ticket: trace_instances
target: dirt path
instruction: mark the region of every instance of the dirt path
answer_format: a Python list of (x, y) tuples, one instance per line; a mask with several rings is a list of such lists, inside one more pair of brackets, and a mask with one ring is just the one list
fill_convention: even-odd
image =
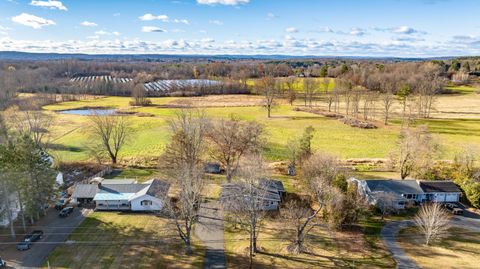
[(223, 213), (222, 209), (218, 201), (211, 201), (202, 205), (199, 211), (200, 217), (195, 229), (195, 234), (199, 239), (203, 241), (206, 248), (204, 267), (206, 269), (222, 269), (226, 268), (226, 262), (224, 250), (224, 236)]

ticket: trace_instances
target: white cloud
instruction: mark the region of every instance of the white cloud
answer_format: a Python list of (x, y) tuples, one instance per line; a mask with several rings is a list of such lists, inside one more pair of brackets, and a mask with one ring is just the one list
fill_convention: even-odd
[(392, 31), (394, 33), (407, 34), (411, 34), (419, 32), (413, 28), (406, 26), (401, 26), (399, 27), (393, 28)]
[(89, 27), (94, 27), (98, 26), (96, 23), (87, 21), (83, 21), (81, 24), (82, 26)]
[(245, 4), (249, 3), (250, 0), (197, 0), (198, 5), (199, 4), (208, 5), (229, 5), (233, 6), (241, 4)]
[(122, 35), (120, 33), (116, 31), (110, 32), (102, 30), (98, 30), (100, 31), (95, 31), (95, 35), (98, 36), (118, 36)]
[(147, 13), (143, 15), (138, 18), (143, 21), (148, 21), (159, 20), (165, 22), (180, 23), (188, 25), (191, 23), (186, 19), (172, 19), (171, 21), (167, 15), (154, 15), (150, 13)]
[(44, 7), (52, 9), (55, 9), (67, 11), (68, 10), (63, 4), (61, 1), (51, 0), (42, 1), (38, 0), (35, 0), (31, 1), (30, 5), (35, 6)]
[(139, 19), (143, 21), (147, 21), (160, 20), (166, 22), (170, 19), (169, 18), (167, 15), (154, 15), (150, 13), (147, 13), (142, 16), (139, 17)]
[(223, 25), (223, 22), (219, 20), (210, 20), (209, 23), (211, 24), (220, 25), (218, 26)]
[(33, 15), (25, 13), (21, 13), (21, 14), (12, 18), (12, 21), (16, 23), (31, 27), (35, 29), (40, 29), (45, 26), (53, 25), (57, 24), (52, 20), (46, 19)]
[(349, 33), (351, 35), (358, 36), (362, 36), (366, 34), (366, 33), (363, 29), (355, 27), (354, 28), (353, 27)]
[(147, 33), (162, 33), (167, 31), (158, 27), (152, 26), (143, 26), (141, 31)]
[(130, 40), (124, 39), (120, 40), (98, 39), (58, 41), (46, 40), (16, 40), (6, 37), (0, 39), (0, 50), (11, 50), (33, 52), (83, 53), (113, 53), (117, 54), (138, 53), (193, 54), (273, 54), (333, 56), (343, 55), (348, 56), (384, 56), (407, 57), (418, 57), (452, 55), (480, 55), (480, 44), (472, 45), (459, 45), (446, 40), (432, 45), (420, 44), (408, 44), (389, 41), (374, 42), (370, 41), (365, 42), (353, 41), (325, 41), (313, 39), (297, 39), (291, 38), (287, 40), (228, 40), (224, 42), (218, 42), (210, 38), (187, 40), (180, 39), (176, 40), (171, 39), (162, 41), (148, 41), (137, 39)]
[(174, 23), (182, 23), (188, 25), (189, 25), (189, 21), (185, 19), (175, 19), (171, 21)]
[(289, 27), (285, 29), (286, 32), (291, 33), (298, 33), (299, 31), (297, 28), (293, 27)]
[(268, 14), (267, 12), (267, 19), (269, 20), (273, 19), (277, 17), (274, 13), (269, 12)]
[(395, 34), (413, 35), (414, 34), (427, 34), (427, 32), (423, 31), (407, 26), (400, 26), (396, 27), (392, 27), (386, 28), (376, 27), (372, 28), (377, 31), (388, 32)]

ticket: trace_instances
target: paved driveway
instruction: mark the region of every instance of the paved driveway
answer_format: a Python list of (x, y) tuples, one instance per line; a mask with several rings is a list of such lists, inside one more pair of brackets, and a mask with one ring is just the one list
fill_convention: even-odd
[(218, 201), (213, 201), (202, 204), (199, 211), (200, 217), (195, 229), (195, 233), (198, 238), (203, 241), (206, 247), (206, 251), (204, 265), (204, 269), (222, 269), (226, 268), (226, 262), (224, 250), (224, 236), (223, 213), (222, 209)]
[(34, 243), (29, 251), (20, 252), (15, 249), (15, 245), (11, 245), (5, 253), (4, 258), (9, 266), (13, 268), (38, 268), (44, 264), (48, 256), (58, 245), (63, 244), (68, 236), (85, 218), (91, 211), (90, 210), (75, 208), (73, 213), (69, 216), (65, 218), (59, 218), (57, 210), (49, 210), (48, 214), (32, 227), (32, 229), (45, 231), (43, 239)]
[(397, 238), (396, 237), (399, 231), (404, 228), (410, 226), (414, 225), (413, 221), (396, 221), (388, 223), (382, 228), (381, 232), (381, 236), (383, 241), (385, 245), (389, 250), (392, 254), (394, 259), (397, 263), (397, 268), (401, 269), (412, 268), (419, 268), (416, 263), (407, 256), (407, 255), (397, 242)]
[[(397, 221), (388, 223), (382, 228), (381, 235), (383, 241), (385, 245), (389, 250), (392, 253), (393, 257), (397, 263), (397, 268), (419, 268), (417, 264), (407, 256), (407, 255), (397, 242), (396, 237), (399, 231), (404, 228), (410, 226), (415, 225), (413, 221), (405, 220), (407, 221)], [(453, 217), (450, 223), (453, 226), (471, 230), (476, 232), (480, 232), (480, 219), (470, 217), (467, 210), (465, 216), (457, 216)]]

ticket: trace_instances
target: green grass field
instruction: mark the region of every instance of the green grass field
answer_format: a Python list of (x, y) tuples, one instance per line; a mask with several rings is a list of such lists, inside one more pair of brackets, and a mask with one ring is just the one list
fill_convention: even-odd
[(48, 259), (51, 268), (163, 268), (201, 268), (203, 264), (204, 249), (200, 246), (194, 245), (194, 255), (190, 256), (183, 255), (183, 244), (177, 237), (175, 227), (165, 219), (152, 215), (111, 212), (93, 212), (70, 235), (67, 240), (73, 243), (57, 247), (50, 255)]
[[(320, 89), (323, 91), (327, 90), (328, 91), (332, 91), (335, 86), (335, 80), (332, 78), (312, 78), (320, 83)], [(293, 84), (294, 91), (295, 90), (299, 92), (302, 92), (304, 88), (304, 78), (296, 78)], [(255, 86), (259, 79), (250, 79), (247, 81), (247, 85), (251, 87)], [(324, 79), (325, 79), (329, 80), (329, 84), (327, 89), (325, 89), (325, 88), (322, 83), (323, 83)]]
[[(306, 112), (298, 111), (286, 104), (282, 104), (275, 108), (270, 119), (266, 117), (266, 111), (260, 106), (230, 106), (227, 104), (219, 106), (201, 108), (213, 119), (228, 118), (232, 113), (245, 120), (254, 120), (264, 125), (268, 144), (263, 153), (267, 160), (284, 160), (286, 155), (285, 146), (289, 139), (299, 138), (307, 126), (313, 126), (316, 131), (312, 146), (314, 150), (326, 152), (342, 158), (384, 158), (394, 149), (400, 129), (400, 121), (394, 119), (390, 121), (391, 125), (373, 130), (366, 130), (347, 126), (338, 120)], [(54, 147), (53, 154), (62, 161), (79, 161), (91, 159), (91, 155), (88, 149), (90, 142), (88, 116), (70, 115), (60, 114), (53, 111), (86, 107), (113, 107), (120, 110), (147, 113), (152, 117), (129, 116), (133, 130), (129, 142), (122, 151), (120, 156), (125, 161), (157, 157), (161, 155), (170, 138), (167, 122), (178, 112), (180, 108), (168, 107), (169, 102), (182, 100), (189, 103), (190, 98), (151, 98), (154, 105), (147, 107), (129, 107), (129, 97), (106, 97), (90, 100), (62, 103), (44, 107), (54, 116), (55, 120), (50, 141)], [(476, 104), (480, 105), (480, 98), (475, 94), (469, 94), (464, 97), (453, 95), (439, 98), (436, 105), (438, 111), (448, 106), (448, 110), (455, 111), (461, 109), (463, 103), (455, 101), (459, 98), (467, 98), (470, 106), (475, 107), (470, 114), (459, 114), (456, 118), (450, 117), (452, 113), (448, 114), (448, 118), (440, 118), (444, 114), (436, 113), (432, 119), (416, 121), (417, 125), (424, 124), (428, 126), (442, 147), (440, 158), (445, 159), (452, 158), (459, 148), (467, 144), (480, 146), (480, 117), (475, 114)], [(239, 95), (234, 97), (236, 104), (244, 98), (252, 97)], [(201, 101), (208, 103), (208, 98)], [(298, 106), (303, 102), (298, 101)]]

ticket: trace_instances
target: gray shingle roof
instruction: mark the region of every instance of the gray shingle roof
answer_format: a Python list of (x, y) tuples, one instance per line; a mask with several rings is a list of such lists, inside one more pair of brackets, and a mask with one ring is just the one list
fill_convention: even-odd
[(148, 186), (148, 184), (101, 184), (99, 192), (118, 193), (136, 193)]
[(424, 191), (422, 190), (416, 180), (365, 180), (366, 183), (371, 192), (376, 192), (380, 191), (393, 192), (399, 194), (420, 194)]
[(460, 193), (461, 191), (456, 184), (451, 181), (420, 181), (420, 186), (424, 192), (428, 193), (435, 192), (447, 192)]
[(285, 189), (282, 181), (278, 180), (270, 179), (261, 179), (259, 182), (262, 187), (262, 185), (266, 186), (271, 189), (275, 189), (280, 192), (285, 192)]
[(73, 198), (94, 198), (97, 193), (135, 193), (139, 192), (147, 187), (149, 187), (146, 194), (159, 198), (165, 196), (168, 192), (170, 185), (169, 183), (156, 179), (154, 179), (147, 183), (139, 184), (127, 184), (123, 183), (111, 184), (78, 184), (74, 187), (74, 191), (72, 195)]
[(73, 198), (92, 198), (92, 200), (98, 191), (98, 187), (97, 184), (79, 184), (75, 185), (72, 195)]
[(148, 190), (146, 194), (147, 194), (154, 197), (161, 198), (166, 196), (170, 187), (170, 183), (158, 179), (154, 179)]

